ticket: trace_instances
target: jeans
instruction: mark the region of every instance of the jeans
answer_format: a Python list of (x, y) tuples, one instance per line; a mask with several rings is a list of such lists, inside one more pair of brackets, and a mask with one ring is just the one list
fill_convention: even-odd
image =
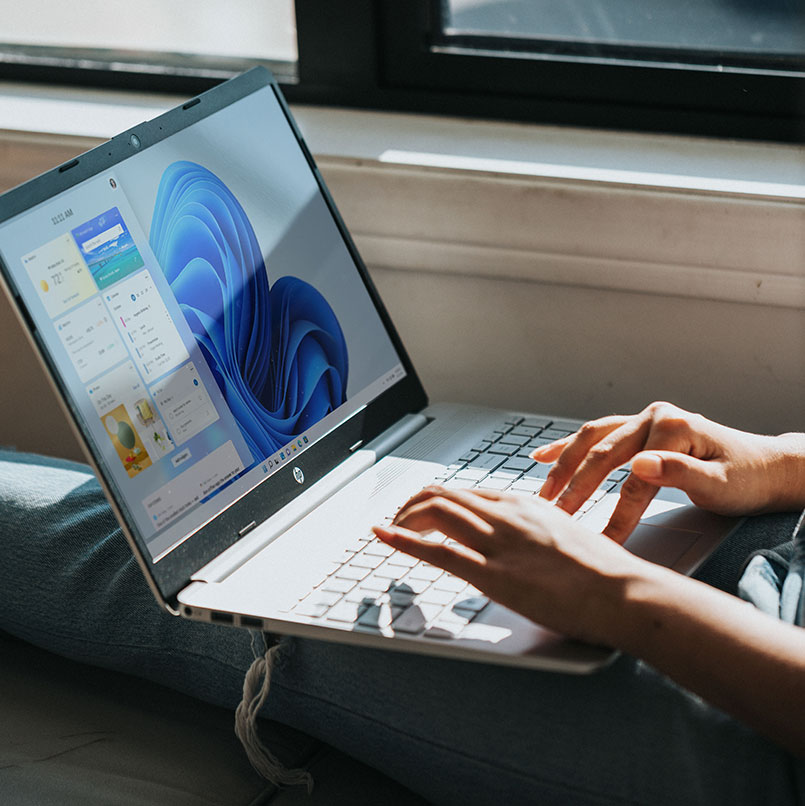
[[(633, 658), (623, 656), (606, 669), (588, 676), (551, 673), (350, 647), (311, 640), (287, 639), (274, 672), (265, 716), (292, 725), (372, 765), (434, 802), (472, 804), (505, 802), (552, 804), (803, 803), (803, 765), (789, 754)], [(234, 709), (240, 698), (243, 676), (254, 657), (255, 635), (244, 630), (189, 622), (158, 609), (92, 473), (85, 465), (7, 452), (0, 454), (0, 532), (2, 540), (0, 629), (72, 659), (148, 678), (211, 703)], [(752, 519), (736, 538), (736, 545), (783, 542), (796, 515)]]

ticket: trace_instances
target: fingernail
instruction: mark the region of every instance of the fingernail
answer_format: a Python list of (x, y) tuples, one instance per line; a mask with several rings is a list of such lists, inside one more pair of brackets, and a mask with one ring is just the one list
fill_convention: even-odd
[(539, 492), (540, 497), (550, 500), (555, 493), (556, 483), (554, 478), (548, 478), (543, 485)]
[(663, 474), (663, 458), (657, 454), (645, 453), (635, 457), (632, 462), (632, 469), (640, 476), (644, 478), (661, 478)]

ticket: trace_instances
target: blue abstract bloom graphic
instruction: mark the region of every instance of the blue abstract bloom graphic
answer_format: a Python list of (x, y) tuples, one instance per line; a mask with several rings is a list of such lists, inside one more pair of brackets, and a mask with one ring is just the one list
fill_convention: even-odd
[(235, 196), (219, 178), (202, 166), (188, 161), (177, 161), (165, 169), (158, 188), (149, 242), (223, 394), (256, 460), (273, 453), (345, 401), (349, 360), (343, 332), (329, 304), (313, 286), (293, 276), (280, 277), (270, 288), (264, 261), (252, 224)]

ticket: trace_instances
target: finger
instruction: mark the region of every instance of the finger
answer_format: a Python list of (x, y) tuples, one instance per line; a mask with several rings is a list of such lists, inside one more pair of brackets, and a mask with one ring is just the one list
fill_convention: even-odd
[(572, 437), (563, 437), (563, 438), (537, 448), (532, 451), (530, 455), (534, 460), (543, 463), (552, 463), (561, 455), (562, 451), (566, 448)]
[(399, 522), (409, 509), (438, 497), (451, 501), (477, 515), (494, 528), (504, 527), (510, 520), (510, 516), (500, 509), (499, 503), (503, 501), (519, 501), (517, 497), (511, 494), (495, 490), (477, 489), (449, 489), (438, 486), (429, 486), (413, 497), (398, 514), (393, 521)]
[[(406, 501), (398, 510), (395, 519), (401, 515), (404, 511), (410, 507), (437, 496), (442, 495), (446, 492), (446, 488), (440, 485), (432, 484), (423, 488)], [(472, 482), (467, 481), (467, 490)]]
[(482, 555), (442, 544), (430, 543), (424, 540), (415, 532), (397, 526), (381, 527), (377, 526), (372, 529), (378, 538), (392, 547), (463, 578), (474, 584), (479, 581), (485, 567), (485, 562)]
[(416, 532), (438, 531), (483, 554), (489, 548), (490, 539), (494, 530), (492, 526), (477, 514), (455, 500), (450, 499), (443, 495), (437, 495), (409, 506), (395, 518), (393, 525)]
[(707, 497), (712, 491), (721, 487), (726, 483), (724, 468), (720, 462), (704, 460), (680, 452), (655, 450), (638, 453), (632, 461), (632, 473), (647, 482), (659, 486), (675, 487), (695, 498)]
[[(585, 423), (575, 434), (560, 441), (565, 443), (564, 449), (555, 458), (555, 465), (549, 472), (548, 477), (539, 494), (542, 498), (550, 500), (563, 490), (581, 463), (593, 447), (613, 431), (624, 425), (630, 418), (621, 416), (611, 416)], [(535, 457), (539, 461), (549, 461), (544, 457)]]
[[(711, 479), (711, 474), (717, 474), (721, 468), (717, 463), (702, 462), (689, 455), (691, 448), (691, 428), (686, 415), (680, 418), (673, 412), (657, 418), (656, 410), (652, 415), (651, 424), (644, 451), (634, 455), (642, 472), (635, 472), (633, 464), (631, 474), (623, 485), (618, 503), (603, 533), (622, 544), (633, 530), (661, 486), (672, 486), (691, 489), (691, 484)], [(665, 408), (667, 404), (656, 404), (650, 408)]]
[(570, 514), (574, 514), (599, 486), (611, 471), (629, 461), (635, 453), (644, 448), (650, 432), (650, 421), (639, 416), (628, 420), (601, 439), (588, 450), (570, 478), (556, 503), (562, 509)]
[(641, 479), (632, 473), (623, 484), (617, 504), (603, 533), (618, 543), (623, 544), (634, 529), (651, 501), (660, 488)]

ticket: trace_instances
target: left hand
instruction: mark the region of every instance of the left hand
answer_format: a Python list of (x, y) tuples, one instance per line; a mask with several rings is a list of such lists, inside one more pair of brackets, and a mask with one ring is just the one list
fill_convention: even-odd
[[(378, 537), (389, 545), (464, 578), (498, 602), (536, 622), (569, 636), (595, 643), (611, 643), (614, 638), (622, 586), (620, 582), (645, 563), (614, 542), (583, 527), (559, 509), (540, 500), (490, 491), (449, 490), (430, 486), (416, 495), (400, 510), (391, 528), (374, 527)], [(457, 544), (427, 542), (420, 533), (436, 530), (455, 540)]]

